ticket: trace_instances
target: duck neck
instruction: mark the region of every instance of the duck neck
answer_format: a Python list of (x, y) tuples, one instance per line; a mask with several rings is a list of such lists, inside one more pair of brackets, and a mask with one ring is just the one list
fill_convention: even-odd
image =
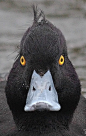
[(69, 127), (70, 122), (71, 123), (73, 117), (73, 113), (67, 112), (60, 112), (57, 114), (57, 118), (58, 122), (60, 122), (62, 126), (64, 126), (67, 130)]
[[(51, 131), (49, 130), (53, 131), (53, 130), (57, 131), (59, 128), (59, 130), (61, 129), (65, 130), (63, 129), (68, 129), (69, 127), (69, 125), (72, 119), (72, 114), (66, 113), (62, 113), (59, 111), (60, 112), (46, 111), (35, 111), (33, 112), (29, 112), (25, 113), (25, 112), (22, 114), (19, 113), (19, 114), (16, 119), (17, 119), (16, 121), (17, 127), (18, 125), (19, 130), (24, 130), (35, 131), (33, 132), (37, 131), (40, 132), (38, 131), (44, 132), (44, 131), (48, 132), (48, 130)], [(25, 122), (23, 120), (24, 118)], [(23, 124), (20, 123), (23, 122)]]

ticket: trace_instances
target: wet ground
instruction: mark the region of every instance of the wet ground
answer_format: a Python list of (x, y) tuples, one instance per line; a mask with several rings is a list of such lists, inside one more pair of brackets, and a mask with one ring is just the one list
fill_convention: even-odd
[(26, 30), (32, 23), (33, 19), (32, 4), (36, 4), (41, 9), (45, 12), (46, 18), (50, 21), (62, 31), (66, 39), (67, 43), (69, 57), (73, 64), (76, 69), (76, 70), (81, 81), (83, 95), (86, 96), (85, 91), (86, 93), (86, 0), (71, 0), (73, 1), (65, 0), (39, 0), (0, 0), (0, 80), (5, 80), (11, 68), (16, 56), (18, 52), (20, 42), (23, 35)]

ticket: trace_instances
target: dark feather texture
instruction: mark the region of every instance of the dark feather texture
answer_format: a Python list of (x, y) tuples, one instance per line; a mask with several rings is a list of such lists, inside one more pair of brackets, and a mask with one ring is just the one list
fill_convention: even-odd
[[(13, 117), (13, 118), (18, 129), (18, 132), (17, 130), (11, 135), (16, 136), (23, 136), (21, 135), (28, 136), (26, 135), (35, 136), (57, 136), (55, 135), (64, 136), (84, 136), (84, 130), (86, 126), (86, 120), (84, 121), (84, 117), (86, 118), (86, 113), (85, 115), (86, 107), (86, 101), (81, 95), (81, 87), (79, 79), (73, 66), (71, 62), (68, 57), (67, 49), (66, 45), (66, 41), (61, 31), (57, 28), (51, 23), (47, 20), (46, 21), (45, 16), (43, 12), (38, 10), (37, 7), (33, 6), (34, 17), (34, 21), (32, 25), (25, 33), (21, 41), (20, 46), (19, 56), (17, 58), (11, 70), (6, 84), (5, 91), (7, 99), (7, 102), (12, 113)], [(45, 73), (49, 70), (51, 72), (54, 83), (54, 85), (58, 95), (59, 102), (61, 106), (61, 110), (59, 111), (42, 111), (26, 112), (25, 113), (24, 108), (26, 101), (27, 94), (29, 89), (31, 78), (34, 69), (40, 75), (40, 71), (44, 73)], [(20, 63), (20, 57), (23, 55), (26, 61), (26, 65), (22, 66)], [(64, 59), (65, 60), (63, 65), (60, 65), (58, 62), (61, 55), (63, 55)], [(79, 106), (83, 105), (84, 110)], [(82, 123), (79, 123), (79, 119), (80, 121)]]

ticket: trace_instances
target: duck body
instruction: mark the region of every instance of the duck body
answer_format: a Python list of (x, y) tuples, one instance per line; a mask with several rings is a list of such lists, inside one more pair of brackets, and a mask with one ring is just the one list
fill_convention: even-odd
[[(19, 54), (11, 70), (7, 81), (5, 90), (8, 104), (12, 113), (15, 123), (19, 131), (17, 131), (14, 135), (18, 135), (43, 136), (51, 136), (56, 135), (63, 136), (76, 136), (80, 135), (84, 136), (85, 132), (84, 131), (86, 124), (86, 120), (83, 121), (81, 118), (86, 117), (85, 110), (86, 112), (86, 100), (81, 96), (81, 89), (80, 82), (77, 75), (75, 70), (71, 62), (68, 57), (66, 43), (65, 39), (63, 35), (59, 29), (58, 29), (48, 21), (45, 18), (42, 14), (38, 15), (44, 17), (39, 23), (39, 19), (37, 16), (37, 12), (34, 7), (34, 22), (32, 26), (27, 30), (23, 37), (21, 41)], [(79, 105), (83, 105), (84, 110), (80, 110)], [(24, 58), (24, 60), (21, 60), (22, 55)], [(37, 74), (34, 74), (34, 70), (35, 72)], [(78, 118), (78, 113), (80, 114)], [(25, 60), (25, 64), (23, 63)], [(38, 95), (37, 93), (38, 90)]]

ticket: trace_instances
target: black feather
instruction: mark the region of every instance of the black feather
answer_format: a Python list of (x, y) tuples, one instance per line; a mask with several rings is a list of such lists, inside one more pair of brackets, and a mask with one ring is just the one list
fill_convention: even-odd
[[(34, 5), (33, 4), (34, 22), (33, 23), (38, 24), (39, 23), (39, 20), (41, 22), (42, 21), (45, 22), (45, 16), (42, 10), (38, 9), (38, 7)], [(41, 18), (42, 18), (42, 19)], [(40, 19), (41, 19), (41, 20)]]

